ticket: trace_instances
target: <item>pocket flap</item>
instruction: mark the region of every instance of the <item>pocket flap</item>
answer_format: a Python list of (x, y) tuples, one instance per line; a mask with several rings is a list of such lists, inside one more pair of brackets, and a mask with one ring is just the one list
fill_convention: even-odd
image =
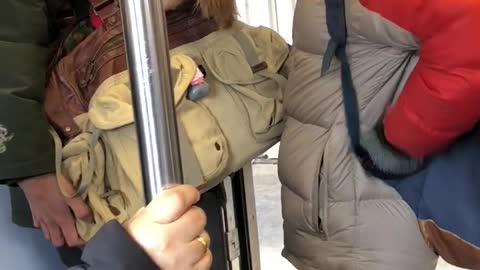
[(287, 44), (277, 33), (270, 29), (263, 27), (243, 27), (240, 25), (229, 31), (223, 32), (218, 36), (214, 45), (207, 49), (204, 55), (204, 60), (209, 69), (220, 82), (227, 84), (250, 84), (259, 82), (265, 79), (263, 75), (257, 73), (261, 71), (274, 74), (279, 72), (289, 54), (289, 49)]
[(231, 85), (253, 83), (255, 80), (255, 76), (247, 59), (242, 48), (235, 38), (231, 35), (224, 34), (222, 38), (218, 38), (216, 44), (206, 50), (203, 56), (203, 59), (211, 74), (219, 81), (224, 84)]
[(171, 66), (175, 84), (174, 85), (174, 98), (175, 106), (177, 107), (182, 99), (186, 96), (188, 90), (191, 83), (195, 76), (197, 69), (197, 65), (194, 60), (190, 57), (186, 55), (180, 54), (172, 54), (171, 57)]

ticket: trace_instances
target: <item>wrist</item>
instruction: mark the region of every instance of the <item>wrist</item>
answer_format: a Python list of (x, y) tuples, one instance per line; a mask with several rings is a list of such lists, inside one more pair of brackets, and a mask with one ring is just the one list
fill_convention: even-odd
[(32, 184), (32, 182), (36, 182), (35, 183), (40, 180), (44, 180), (51, 179), (53, 176), (55, 180), (55, 174), (51, 173), (50, 174), (46, 174), (42, 175), (34, 176), (22, 179), (22, 180), (17, 181), (17, 185), (25, 191), (25, 189), (28, 189)]

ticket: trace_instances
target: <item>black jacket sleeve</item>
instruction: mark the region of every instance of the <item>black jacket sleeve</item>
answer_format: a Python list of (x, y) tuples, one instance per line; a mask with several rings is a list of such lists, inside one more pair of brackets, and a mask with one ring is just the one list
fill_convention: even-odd
[(54, 146), (48, 130), (49, 125), (42, 109), (42, 103), (45, 92), (46, 70), (48, 58), (49, 30), (46, 0), (0, 0), (0, 7), (0, 158), (0, 184), (4, 184), (13, 180), (54, 172)]
[(69, 270), (153, 270), (159, 270), (156, 266), (144, 251), (134, 241), (123, 228), (120, 224), (114, 221), (111, 221), (104, 226), (91, 241), (90, 240), (83, 251), (82, 260), (84, 264), (67, 269)]

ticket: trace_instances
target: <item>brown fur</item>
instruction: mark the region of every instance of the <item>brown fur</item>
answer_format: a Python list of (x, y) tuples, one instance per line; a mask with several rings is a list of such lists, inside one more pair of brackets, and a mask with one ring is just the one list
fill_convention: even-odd
[(220, 28), (229, 28), (237, 16), (237, 12), (235, 0), (197, 0), (197, 4), (201, 9), (204, 15), (204, 16), (214, 18)]
[(184, 0), (163, 0), (163, 4), (166, 11), (174, 10), (175, 9), (184, 2), (186, 1)]
[(196, 1), (197, 6), (201, 9), (204, 16), (206, 17), (213, 18), (217, 23), (220, 28), (226, 28), (230, 26), (236, 18), (237, 12), (236, 7), (235, 0), (164, 0), (164, 5), (166, 10), (174, 10), (182, 4), (189, 1)]

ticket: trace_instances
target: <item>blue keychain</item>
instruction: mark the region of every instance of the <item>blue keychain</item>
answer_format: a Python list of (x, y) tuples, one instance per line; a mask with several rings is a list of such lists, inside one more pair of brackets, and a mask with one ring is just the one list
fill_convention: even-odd
[(209, 94), (209, 87), (208, 83), (204, 80), (204, 75), (201, 70), (198, 68), (195, 76), (190, 85), (189, 90), (188, 88), (187, 98), (192, 101), (197, 101), (206, 96)]

